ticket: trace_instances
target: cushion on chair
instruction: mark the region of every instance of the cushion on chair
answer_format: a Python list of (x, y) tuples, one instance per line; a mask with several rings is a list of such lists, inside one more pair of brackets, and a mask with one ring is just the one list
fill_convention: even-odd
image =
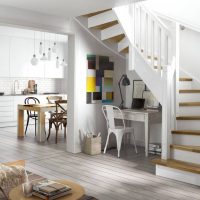
[[(19, 185), (23, 183), (25, 179), (25, 170), (23, 166), (15, 165), (17, 166), (8, 166), (1, 164), (0, 165), (0, 199), (5, 199), (7, 198), (10, 191), (10, 190)], [(4, 196), (6, 195), (7, 197)]]

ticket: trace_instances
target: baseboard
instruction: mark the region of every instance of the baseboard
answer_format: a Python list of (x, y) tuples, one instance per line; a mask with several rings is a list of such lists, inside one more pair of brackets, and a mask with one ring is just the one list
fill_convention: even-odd
[(180, 170), (172, 168), (159, 165), (156, 165), (156, 175), (167, 178), (183, 182), (195, 185), (200, 186), (200, 174), (197, 174)]

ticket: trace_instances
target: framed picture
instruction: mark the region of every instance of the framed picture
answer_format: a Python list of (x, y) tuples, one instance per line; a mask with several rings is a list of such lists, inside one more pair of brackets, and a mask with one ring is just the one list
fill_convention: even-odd
[(87, 57), (87, 67), (86, 94), (87, 98), (86, 100), (87, 104), (102, 103), (110, 103), (112, 102), (114, 98), (113, 83), (114, 67), (114, 63), (109, 61), (109, 57), (107, 56), (102, 56), (90, 54), (88, 54)]

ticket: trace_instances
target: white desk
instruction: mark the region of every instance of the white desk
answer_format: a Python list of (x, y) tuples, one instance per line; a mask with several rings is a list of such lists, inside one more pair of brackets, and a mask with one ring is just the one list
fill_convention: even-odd
[[(151, 124), (154, 123), (161, 123), (162, 121), (162, 113), (157, 111), (138, 110), (129, 109), (124, 109), (123, 111), (122, 109), (123, 116), (124, 114), (124, 119), (127, 120), (133, 121), (144, 122), (145, 130), (145, 153), (146, 157), (148, 157), (149, 145), (150, 127)], [(115, 118), (120, 120), (121, 116), (119, 113), (119, 111), (115, 111)]]

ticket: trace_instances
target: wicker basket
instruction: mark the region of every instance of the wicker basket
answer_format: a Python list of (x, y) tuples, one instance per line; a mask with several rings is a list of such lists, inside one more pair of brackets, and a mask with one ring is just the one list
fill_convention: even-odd
[(85, 142), (84, 149), (84, 153), (91, 155), (94, 155), (101, 154), (101, 136), (97, 136), (99, 137), (92, 137), (90, 138), (86, 137)]

